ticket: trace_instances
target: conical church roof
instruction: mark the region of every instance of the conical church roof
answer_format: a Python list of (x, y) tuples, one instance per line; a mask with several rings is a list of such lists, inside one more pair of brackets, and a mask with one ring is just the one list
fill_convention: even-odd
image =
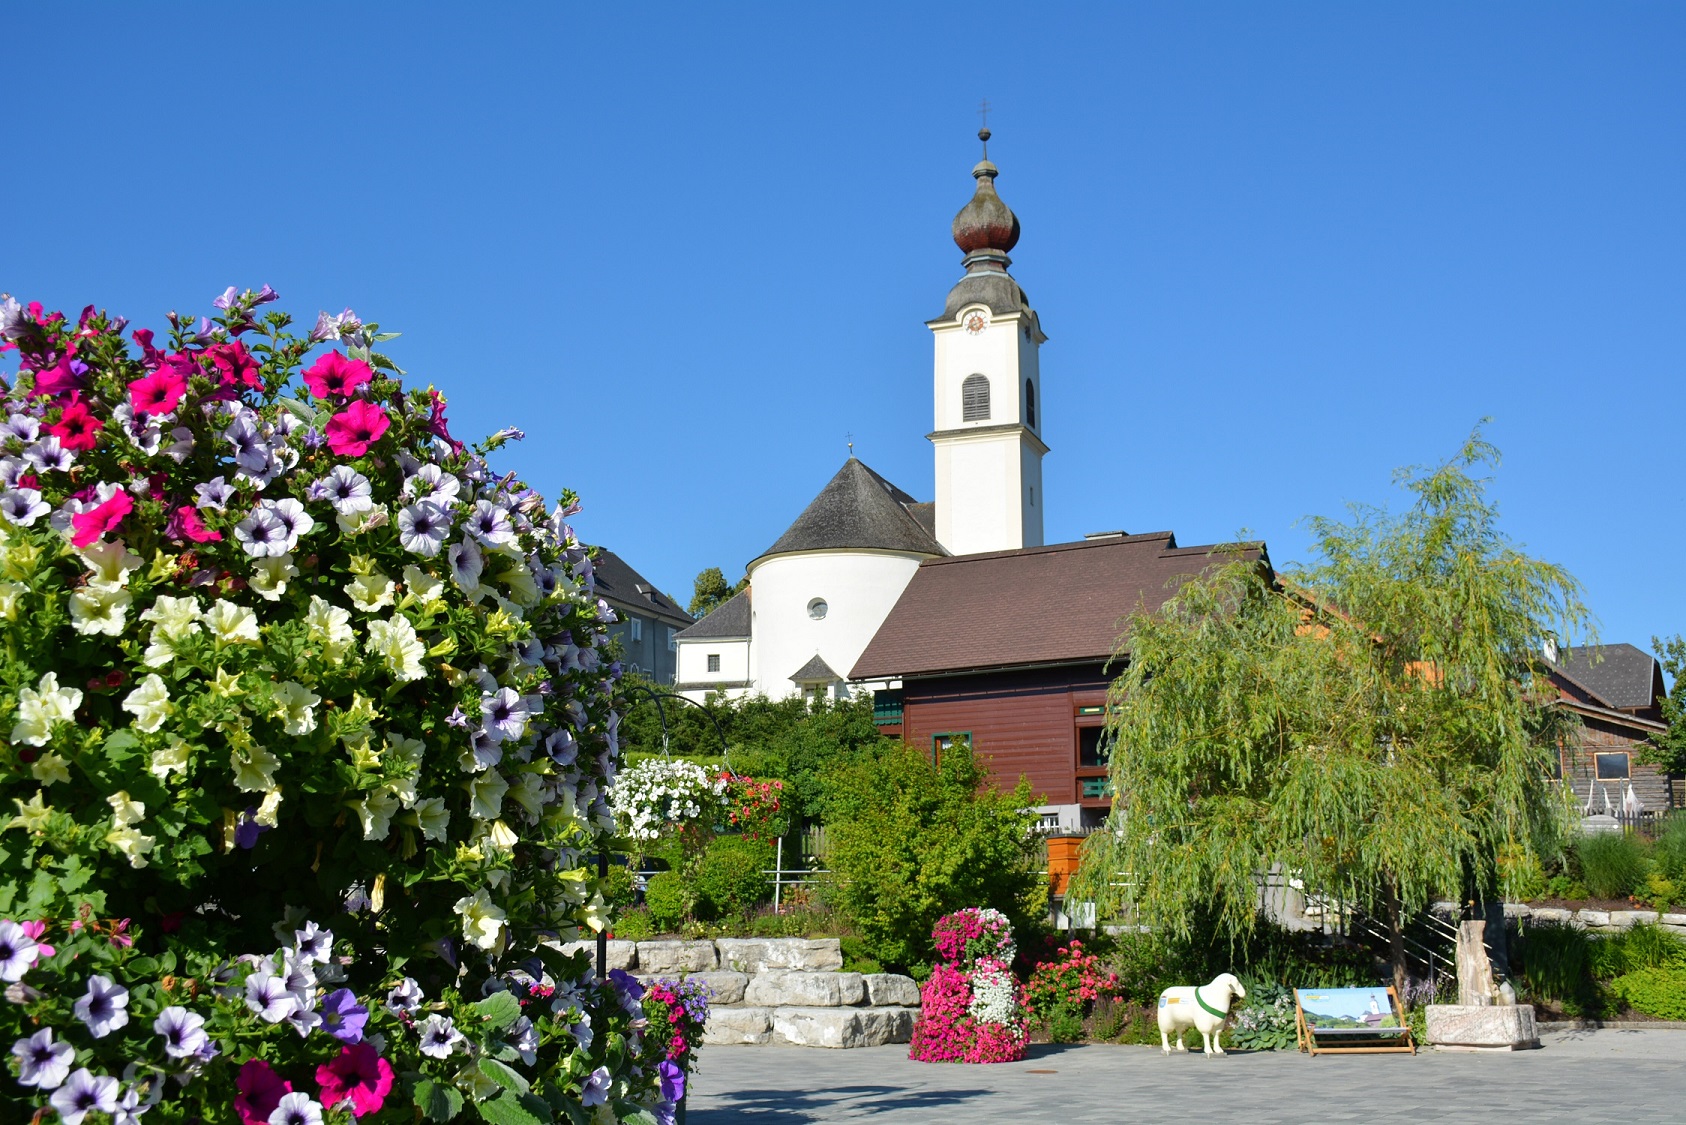
[(852, 456), (780, 538), (760, 556), (807, 551), (858, 548), (892, 550), (940, 556), (948, 553), (907, 509), (918, 502)]

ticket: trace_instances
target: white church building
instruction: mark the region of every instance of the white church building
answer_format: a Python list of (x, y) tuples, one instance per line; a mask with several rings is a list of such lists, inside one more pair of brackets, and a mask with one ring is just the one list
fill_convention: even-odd
[[(1038, 353), (1046, 338), (1026, 296), (1007, 270), (1019, 233), (1019, 222), (995, 192), (996, 167), (986, 156), (973, 170), (976, 192), (952, 223), (966, 273), (950, 291), (941, 316), (928, 322), (934, 345), (934, 501), (922, 504), (852, 456), (781, 536), (747, 566), (748, 588), (678, 635), (676, 690), (699, 701), (707, 694), (836, 697), (849, 693), (848, 675), (924, 560), (1043, 546), (1042, 427)], [(863, 682), (857, 689), (895, 686)]]

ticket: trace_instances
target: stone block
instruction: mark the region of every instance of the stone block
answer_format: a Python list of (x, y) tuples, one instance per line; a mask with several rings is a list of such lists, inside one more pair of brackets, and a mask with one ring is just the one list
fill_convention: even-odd
[(712, 991), (711, 1005), (732, 1005), (742, 1003), (749, 978), (745, 974), (728, 971), (714, 971), (689, 974), (687, 979), (700, 981)]
[(1637, 924), (1658, 922), (1660, 917), (1659, 913), (1655, 911), (1639, 910), (1610, 911), (1610, 924), (1619, 929), (1628, 929)]
[(875, 1007), (892, 1006), (905, 1006), (917, 1008), (921, 1005), (921, 995), (918, 987), (910, 977), (895, 974), (879, 973), (863, 975), (869, 1003)]
[(763, 1007), (712, 1007), (702, 1033), (704, 1044), (725, 1045), (762, 1044), (770, 1042), (773, 1036), (773, 1022), (771, 1010)]
[(1503, 904), (1503, 916), (1508, 919), (1521, 920), (1530, 918), (1534, 911), (1529, 905), (1521, 903), (1507, 903)]
[(1609, 929), (1611, 925), (1610, 912), (1588, 909), (1583, 909), (1576, 912), (1577, 921), (1588, 929)]
[[(607, 969), (631, 970), (637, 966), (636, 943), (622, 940), (609, 940), (607, 944), (606, 955)], [(596, 966), (596, 941), (576, 941), (563, 943), (557, 946), (563, 954), (570, 956), (576, 952), (585, 951), (592, 959), (593, 972)]]
[(838, 939), (723, 939), (716, 941), (721, 967), (752, 974), (773, 970), (795, 970), (813, 972), (835, 971), (842, 969), (843, 959)]
[(836, 1048), (853, 1048), (909, 1042), (915, 1013), (908, 1008), (827, 1008), (780, 1007), (773, 1012), (773, 1031), (775, 1041), (801, 1046)]
[(1432, 1045), (1464, 1049), (1512, 1050), (1539, 1047), (1533, 1005), (1475, 1006), (1449, 1005), (1428, 1005), (1426, 1009), (1427, 1037)]
[(1566, 908), (1536, 907), (1532, 909), (1531, 921), (1537, 923), (1552, 923), (1562, 925), (1571, 925), (1576, 923), (1575, 912)]
[(771, 970), (751, 975), (745, 994), (746, 1002), (753, 1005), (811, 1007), (829, 1007), (859, 1005), (865, 1000), (865, 987), (861, 973), (807, 972), (791, 970)]
[(717, 968), (718, 964), (715, 948), (711, 941), (647, 941), (637, 943), (637, 967), (641, 973), (652, 976), (668, 976), (711, 971)]
[(1664, 913), (1660, 915), (1660, 924), (1667, 926), (1686, 926), (1686, 914), (1678, 913)]

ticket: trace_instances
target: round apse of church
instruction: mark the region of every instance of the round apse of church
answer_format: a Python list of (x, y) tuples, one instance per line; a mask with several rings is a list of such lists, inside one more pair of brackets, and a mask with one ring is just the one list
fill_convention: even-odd
[(810, 618), (817, 621), (825, 618), (829, 609), (828, 603), (822, 598), (814, 598), (807, 604), (807, 611)]

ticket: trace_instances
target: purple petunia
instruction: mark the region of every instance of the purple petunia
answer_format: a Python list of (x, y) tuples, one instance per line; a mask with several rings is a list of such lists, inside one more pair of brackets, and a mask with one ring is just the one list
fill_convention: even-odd
[(446, 552), (447, 560), (452, 569), (453, 579), (460, 588), (472, 596), (479, 592), (479, 579), (483, 569), (483, 559), (479, 546), (471, 539), (467, 539), (450, 547)]
[(348, 466), (341, 465), (335, 467), (325, 476), (310, 486), (308, 495), (311, 500), (327, 500), (338, 514), (348, 516), (370, 510), (373, 505), (371, 484), (367, 477)]
[(68, 472), (75, 462), (74, 454), (63, 448), (59, 437), (55, 434), (49, 434), (23, 449), (22, 457), (39, 471), (45, 472), (49, 471)]
[(581, 1104), (587, 1108), (606, 1104), (613, 1081), (611, 1073), (606, 1066), (599, 1066), (588, 1076), (581, 1090)]
[(334, 937), (332, 932), (322, 928), (313, 921), (306, 921), (302, 929), (294, 931), (294, 948), (302, 959), (319, 963), (326, 963), (331, 956)]
[(16, 488), (0, 493), (0, 515), (16, 526), (29, 527), (37, 520), (51, 511), (50, 506), (43, 501), (41, 493), (37, 490), (28, 488)]
[(118, 1107), (119, 1081), (113, 1077), (93, 1074), (85, 1068), (80, 1068), (69, 1076), (68, 1080), (54, 1092), (50, 1099), (52, 1106), (59, 1112), (63, 1125), (80, 1125), (87, 1113), (94, 1111), (114, 1116)]
[(354, 993), (349, 989), (341, 988), (328, 993), (323, 999), (320, 1006), (323, 1022), (323, 1029), (336, 1038), (347, 1043), (356, 1043), (362, 1041), (364, 1028), (369, 1018), (369, 1010), (358, 1002)]
[(219, 475), (206, 482), (196, 485), (195, 490), (198, 497), (197, 507), (223, 511), (235, 495), (235, 488), (226, 482), (223, 476)]
[(685, 1095), (685, 1075), (683, 1070), (671, 1061), (664, 1059), (658, 1063), (657, 1068), (660, 1079), (661, 1096), (664, 1101), (676, 1103)]
[(449, 1017), (432, 1013), (423, 1023), (420, 1029), (420, 1051), (431, 1058), (442, 1059), (449, 1057), (464, 1039)]
[(167, 1055), (173, 1058), (188, 1058), (198, 1055), (210, 1040), (203, 1027), (205, 1018), (180, 1006), (172, 1006), (164, 1009), (153, 1023), (153, 1031), (164, 1038), (164, 1048)]
[(400, 543), (405, 549), (421, 556), (430, 558), (436, 556), (443, 547), (445, 538), (451, 530), (451, 519), (445, 509), (430, 501), (421, 501), (400, 510), (398, 520)]
[(487, 500), (478, 500), (468, 519), (467, 527), (472, 535), (488, 546), (496, 548), (511, 544), (515, 538), (515, 532), (507, 510)]
[(9, 982), (19, 981), (35, 963), (39, 955), (39, 946), (18, 924), (10, 920), (0, 920), (0, 979)]
[(385, 1005), (386, 1009), (395, 1015), (414, 1012), (419, 1008), (424, 999), (424, 995), (418, 982), (411, 978), (406, 977), (389, 992)]
[(482, 716), (482, 731), (493, 742), (520, 739), (524, 733), (531, 714), (523, 697), (510, 688), (503, 688), (494, 693), (488, 692), (483, 694), (481, 706)]
[(268, 1023), (279, 1023), (300, 1007), (297, 997), (288, 991), (285, 981), (272, 973), (260, 971), (250, 975), (245, 982), (245, 999), (248, 1007)]
[(74, 1003), (74, 1013), (88, 1028), (94, 1038), (101, 1038), (129, 1022), (128, 1007), (129, 991), (106, 976), (96, 974), (89, 978), (85, 995)]
[(74, 1050), (68, 1043), (54, 1042), (52, 1028), (42, 1029), (29, 1038), (16, 1040), (10, 1052), (19, 1059), (20, 1067), (18, 1077), (19, 1084), (36, 1086), (44, 1090), (55, 1089), (64, 1083), (74, 1057)]
[(234, 530), (235, 537), (247, 554), (257, 558), (278, 556), (286, 553), (288, 536), (287, 532), (269, 509), (260, 506), (255, 508), (237, 524)]

